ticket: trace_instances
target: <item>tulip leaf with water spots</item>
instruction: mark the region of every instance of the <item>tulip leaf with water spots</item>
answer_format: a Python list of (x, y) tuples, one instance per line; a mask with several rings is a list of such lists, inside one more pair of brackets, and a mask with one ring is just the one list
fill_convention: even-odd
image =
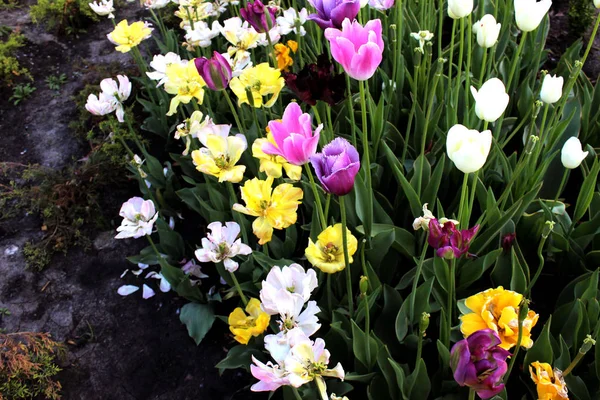
[(588, 175), (584, 180), (579, 192), (574, 213), (573, 223), (577, 223), (585, 214), (589, 208), (593, 198), (596, 187), (597, 178), (600, 171), (600, 162), (595, 158), (594, 164)]
[(193, 338), (196, 344), (199, 345), (214, 323), (215, 317), (212, 306), (207, 304), (189, 303), (182, 307), (180, 314), (180, 321), (185, 324), (187, 328), (189, 336)]
[(404, 392), (409, 399), (427, 399), (431, 390), (431, 384), (424, 359), (420, 358), (417, 362), (416, 368), (411, 374), (407, 376), (404, 382)]
[(524, 363), (524, 368), (527, 369), (531, 363), (537, 361), (552, 364), (554, 359), (553, 350), (550, 337), (550, 329), (552, 317), (550, 317), (544, 326), (541, 332), (534, 342), (533, 346), (526, 352)]

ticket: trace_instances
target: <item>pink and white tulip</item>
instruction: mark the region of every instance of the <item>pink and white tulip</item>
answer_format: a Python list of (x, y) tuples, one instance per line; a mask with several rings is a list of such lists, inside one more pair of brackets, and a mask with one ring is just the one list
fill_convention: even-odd
[(242, 243), (241, 239), (237, 239), (240, 232), (240, 226), (234, 222), (228, 222), (224, 225), (219, 222), (213, 222), (206, 227), (212, 232), (201, 240), (202, 248), (196, 250), (195, 255), (200, 262), (212, 262), (214, 263), (223, 262), (225, 269), (232, 273), (236, 271), (240, 265), (235, 261), (232, 258), (238, 255), (248, 255), (252, 253), (252, 249), (247, 245)]
[(152, 233), (153, 226), (158, 217), (158, 213), (156, 212), (154, 203), (150, 200), (145, 200), (139, 197), (133, 197), (123, 204), (120, 210), (119, 215), (124, 218), (121, 224), (117, 229), (118, 235), (117, 233), (116, 239), (130, 238), (137, 238), (148, 235)]

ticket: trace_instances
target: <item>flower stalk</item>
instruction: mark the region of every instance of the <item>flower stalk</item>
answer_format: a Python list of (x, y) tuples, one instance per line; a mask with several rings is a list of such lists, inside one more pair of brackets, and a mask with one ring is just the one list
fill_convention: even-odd
[(345, 200), (344, 196), (339, 196), (340, 209), (342, 224), (342, 241), (344, 258), (346, 279), (347, 292), (348, 300), (348, 305), (350, 318), (352, 318), (354, 311), (353, 293), (352, 286), (352, 276), (349, 263), (348, 241), (347, 238), (347, 228), (346, 213)]

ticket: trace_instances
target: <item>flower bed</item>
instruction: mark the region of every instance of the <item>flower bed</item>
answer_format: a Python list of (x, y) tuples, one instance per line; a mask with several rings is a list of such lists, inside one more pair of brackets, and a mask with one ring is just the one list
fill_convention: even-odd
[[(285, 398), (322, 398), (422, 399), (443, 397), (504, 398), (527, 395), (542, 399), (590, 399), (598, 390), (600, 371), (590, 352), (600, 329), (600, 306), (598, 302), (598, 234), (600, 227), (599, 163), (596, 156), (600, 92), (581, 71), (600, 23), (599, 15), (587, 47), (576, 41), (564, 55), (552, 75), (543, 69), (551, 1), (500, 1), (496, 3), (451, 0), (446, 2), (332, 0), (273, 4), (179, 0), (178, 4), (146, 0), (152, 23), (120, 21), (107, 36), (119, 52), (130, 53), (140, 69), (140, 77), (105, 78), (98, 95), (90, 95), (86, 108), (95, 115), (116, 114), (131, 136), (114, 135), (127, 150), (142, 195), (123, 204), (117, 239), (146, 237), (148, 247), (128, 259), (139, 267), (132, 274), (157, 281), (120, 287), (123, 297), (140, 291), (145, 299), (172, 290), (189, 301), (179, 315), (197, 345), (218, 320), (226, 322), (237, 343), (216, 368), (246, 368), (257, 380), (250, 390), (282, 393)], [(134, 90), (143, 110), (141, 131), (124, 109)], [(94, 11), (110, 18), (116, 13), (110, 0), (94, 4)], [(149, 58), (141, 49), (151, 36), (161, 53)], [(139, 131), (153, 133), (162, 150), (149, 146)], [(162, 18), (174, 12), (180, 27), (169, 27)]]

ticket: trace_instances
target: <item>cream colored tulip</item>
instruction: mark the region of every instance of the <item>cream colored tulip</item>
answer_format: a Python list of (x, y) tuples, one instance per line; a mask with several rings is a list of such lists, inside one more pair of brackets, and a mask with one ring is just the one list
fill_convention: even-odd
[(539, 2), (535, 0), (514, 0), (515, 17), (516, 23), (519, 29), (524, 32), (530, 32), (536, 29), (540, 24), (542, 20), (549, 10), (552, 4), (552, 0), (543, 0)]
[(489, 48), (495, 45), (498, 40), (499, 35), (501, 27), (501, 24), (496, 22), (494, 16), (490, 14), (486, 14), (478, 21), (473, 25), (473, 33), (477, 35), (477, 41), (479, 45), (484, 48)]
[(471, 85), (471, 92), (476, 102), (475, 109), (476, 115), (481, 119), (490, 122), (495, 122), (502, 114), (505, 110), (509, 102), (509, 96), (502, 81), (497, 78), (492, 78), (485, 82), (478, 91)]
[(447, 154), (459, 170), (466, 174), (477, 171), (482, 168), (486, 161), (491, 148), (492, 138), (492, 134), (490, 130), (480, 132), (476, 130), (471, 130), (460, 124), (455, 124), (449, 131), (447, 135), (446, 146)]
[(448, 0), (448, 15), (453, 19), (459, 19), (468, 16), (473, 10), (473, 0)]
[(582, 145), (580, 141), (577, 137), (570, 137), (565, 143), (561, 151), (561, 161), (564, 167), (568, 169), (574, 169), (578, 167), (587, 156), (589, 152), (582, 150)]
[(548, 104), (552, 104), (558, 101), (562, 96), (562, 90), (564, 81), (563, 77), (552, 76), (548, 73), (544, 78), (541, 89), (540, 94), (540, 98), (544, 103)]

